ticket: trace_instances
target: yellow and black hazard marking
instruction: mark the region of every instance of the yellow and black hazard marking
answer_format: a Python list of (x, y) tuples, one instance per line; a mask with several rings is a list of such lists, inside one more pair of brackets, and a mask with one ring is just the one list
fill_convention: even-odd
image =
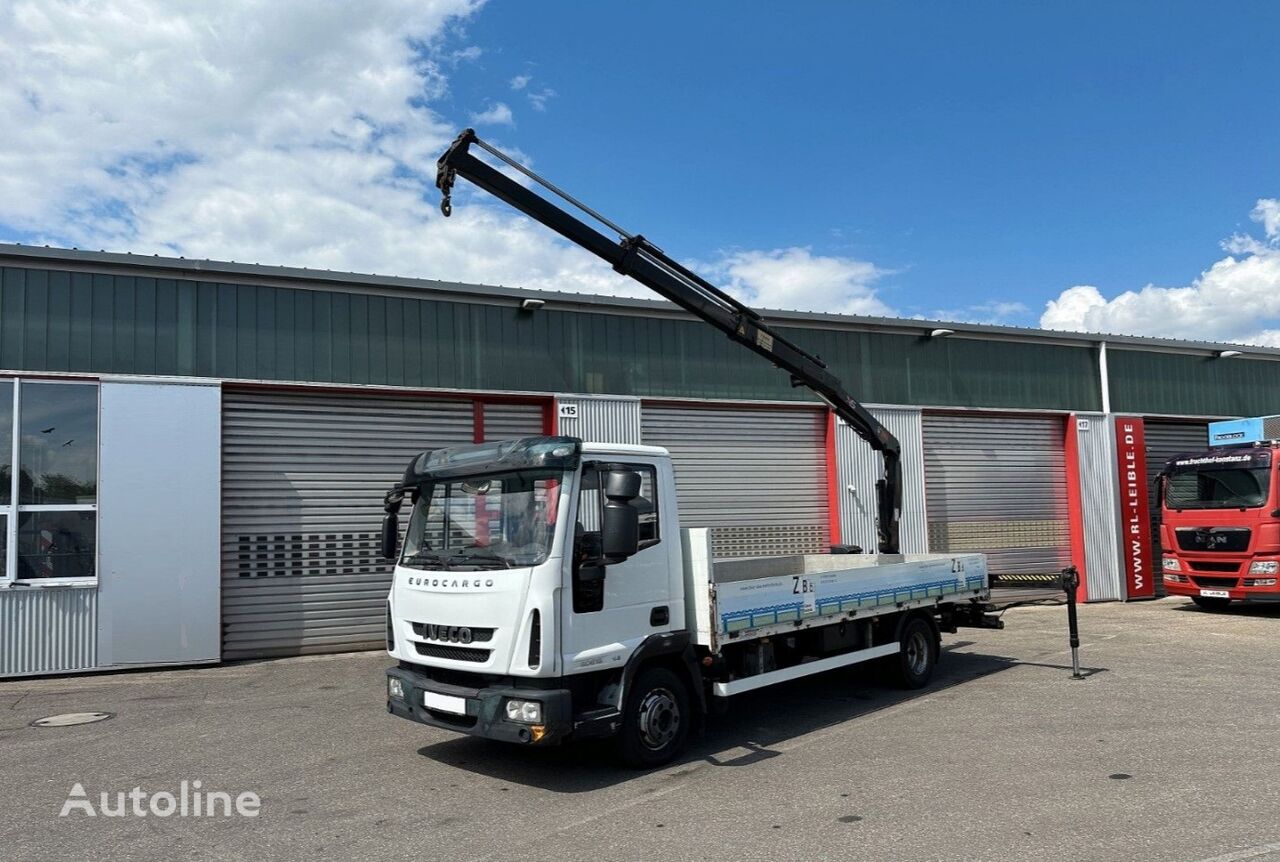
[(1040, 586), (1060, 588), (1062, 584), (1062, 577), (1059, 573), (1047, 574), (993, 574), (989, 574), (989, 582), (992, 587), (1009, 586)]

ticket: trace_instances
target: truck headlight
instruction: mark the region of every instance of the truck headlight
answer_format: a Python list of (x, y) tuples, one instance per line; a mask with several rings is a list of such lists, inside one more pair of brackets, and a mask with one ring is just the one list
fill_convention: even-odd
[(1162, 558), (1162, 566), (1164, 571), (1180, 571), (1180, 567), (1178, 559), (1175, 557), (1169, 557), (1167, 556)]
[(404, 691), (402, 682), (399, 678), (393, 677), (388, 677), (388, 697), (395, 699), (404, 699)]
[(508, 699), (505, 707), (507, 720), (532, 724), (542, 724), (542, 703), (535, 701), (528, 701), (516, 699)]
[(1254, 575), (1274, 575), (1280, 572), (1280, 561), (1272, 560), (1256, 560), (1251, 563), (1249, 570), (1249, 574)]

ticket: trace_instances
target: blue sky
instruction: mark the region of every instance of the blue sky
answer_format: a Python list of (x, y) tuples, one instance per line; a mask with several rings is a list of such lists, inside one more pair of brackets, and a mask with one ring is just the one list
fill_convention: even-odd
[(1280, 111), (1274, 110), (1280, 7), (1270, 3), (648, 3), (644, 4), (443, 0), (358, 0), (336, 5), (240, 0), (184, 11), (159, 0), (110, 0), (93, 9), (23, 0), (0, 10), (0, 107), (25, 133), (0, 142), (0, 239), (41, 242), (634, 295), (634, 288), (493, 202), (472, 195), (448, 224), (436, 215), (431, 163), (455, 130), (474, 121), (483, 136), (528, 158), (536, 169), (756, 303), (769, 306), (989, 321), (1280, 344)]
[(469, 38), (487, 49), (483, 58), (453, 80), (458, 106), (495, 98), (523, 107), (501, 91), (504, 80), (521, 73), (557, 92), (545, 112), (519, 110), (515, 128), (485, 130), (533, 155), (540, 168), (683, 256), (702, 258), (720, 248), (801, 246), (870, 260), (895, 272), (881, 286), (892, 305), (914, 314), (997, 301), (1022, 301), (1032, 321), (1045, 301), (1072, 284), (1095, 284), (1107, 294), (1148, 284), (1185, 285), (1219, 255), (1219, 241), (1246, 226), (1256, 198), (1280, 192), (1280, 112), (1267, 105), (1280, 73), (1280, 5), (1222, 4), (842, 3), (657, 3), (642, 14), (624, 4), (502, 3), (488, 7), (469, 24)]

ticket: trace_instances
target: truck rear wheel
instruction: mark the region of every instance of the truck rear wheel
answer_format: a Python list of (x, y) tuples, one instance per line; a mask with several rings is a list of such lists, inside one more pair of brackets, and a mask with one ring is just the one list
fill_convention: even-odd
[(651, 667), (638, 674), (630, 688), (624, 709), (623, 724), (619, 733), (618, 748), (621, 759), (629, 766), (640, 768), (656, 767), (673, 759), (683, 750), (688, 735), (690, 719), (688, 692), (682, 679), (670, 670), (662, 667)]
[(1192, 601), (1199, 607), (1206, 610), (1218, 611), (1226, 609), (1229, 605), (1231, 600), (1229, 598), (1193, 596)]
[(903, 688), (918, 689), (928, 684), (934, 672), (938, 656), (938, 635), (933, 626), (924, 617), (916, 616), (908, 620), (903, 627), (900, 637), (900, 652), (891, 658), (889, 667), (893, 680)]

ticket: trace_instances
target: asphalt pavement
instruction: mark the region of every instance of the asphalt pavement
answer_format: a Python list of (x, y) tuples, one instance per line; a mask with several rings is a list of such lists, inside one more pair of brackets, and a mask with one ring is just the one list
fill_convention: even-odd
[[(867, 671), (843, 670), (742, 696), (698, 738), (683, 761), (648, 774), (620, 768), (603, 744), (530, 751), (408, 723), (384, 713), (384, 654), (363, 653), (153, 672), (0, 682), (0, 859), (173, 859), (528, 860), (700, 859), (1280, 860), (1280, 608), (1202, 612), (1180, 598), (1155, 602), (1085, 606), (1080, 613), (1087, 680), (1071, 680), (1063, 607), (1031, 607), (1008, 610), (1005, 631), (966, 630), (945, 637), (940, 677), (925, 691), (906, 693), (884, 687)], [(147, 806), (181, 796), (185, 788), (258, 798), (257, 816), (157, 816)], [(36, 719), (73, 712), (108, 712), (109, 720), (68, 727), (32, 727)], [(145, 816), (136, 816), (126, 796), (121, 817), (100, 811), (137, 786)]]

